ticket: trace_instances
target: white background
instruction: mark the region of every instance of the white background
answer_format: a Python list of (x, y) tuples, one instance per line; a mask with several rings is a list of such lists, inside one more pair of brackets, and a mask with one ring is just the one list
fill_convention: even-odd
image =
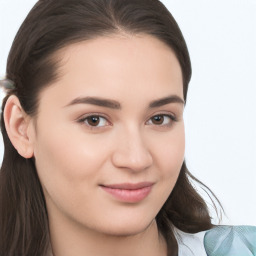
[[(223, 204), (227, 217), (224, 216), (222, 224), (247, 225), (256, 225), (256, 0), (163, 0), (162, 2), (166, 5), (179, 24), (187, 43), (191, 57), (193, 73), (190, 85), (185, 113), (186, 135), (186, 160), (190, 171), (198, 178), (211, 188)], [(16, 32), (27, 14), (36, 1), (32, 0), (0, 0), (0, 77), (4, 77), (7, 56)], [(3, 144), (0, 140), (0, 157), (3, 153)]]

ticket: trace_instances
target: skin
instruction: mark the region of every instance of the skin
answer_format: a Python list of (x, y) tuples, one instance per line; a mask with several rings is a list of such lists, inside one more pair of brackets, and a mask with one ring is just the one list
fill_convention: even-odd
[[(105, 256), (167, 255), (166, 243), (158, 233), (155, 217), (170, 194), (176, 182), (184, 157), (185, 141), (183, 115), (184, 103), (174, 102), (153, 108), (148, 107), (151, 102), (174, 94), (183, 100), (182, 72), (178, 61), (171, 49), (156, 38), (146, 35), (127, 36), (121, 35), (113, 35), (73, 44), (61, 50), (57, 56), (62, 60), (58, 71), (61, 75), (58, 81), (43, 90), (40, 95), (38, 114), (36, 120), (27, 116), (22, 110), (16, 97), (11, 95), (6, 105), (5, 116), (7, 131), (13, 144), (21, 155), (28, 158), (33, 156), (46, 199), (52, 247), (55, 256), (80, 256), (84, 255)], [(139, 202), (122, 202), (104, 191), (100, 185), (124, 183), (136, 183), (145, 181), (154, 183), (148, 196)], [(120, 103), (122, 109), (115, 109), (89, 104), (70, 104), (75, 98), (88, 96), (111, 99)], [(79, 121), (87, 115), (102, 116), (95, 128), (88, 120)], [(154, 121), (153, 116), (160, 116), (160, 123)], [(172, 120), (168, 115), (174, 116), (176, 120)]]

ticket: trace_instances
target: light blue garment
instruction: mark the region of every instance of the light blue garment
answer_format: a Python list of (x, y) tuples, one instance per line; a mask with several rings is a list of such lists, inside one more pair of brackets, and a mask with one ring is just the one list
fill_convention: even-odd
[(193, 234), (189, 234), (181, 231), (175, 228), (175, 235), (177, 239), (179, 250), (179, 256), (256, 256), (256, 227), (250, 226), (218, 226), (210, 230), (197, 233)]
[(218, 226), (208, 231), (207, 231), (204, 237), (204, 244), (206, 252), (208, 256), (256, 256), (256, 227), (250, 226)]

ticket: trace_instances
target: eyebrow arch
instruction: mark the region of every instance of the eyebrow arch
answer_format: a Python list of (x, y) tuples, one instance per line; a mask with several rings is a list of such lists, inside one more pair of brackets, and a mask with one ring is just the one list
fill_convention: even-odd
[(171, 103), (178, 103), (184, 105), (185, 105), (185, 104), (184, 100), (180, 97), (176, 95), (173, 95), (169, 96), (159, 99), (153, 101), (149, 104), (149, 108), (154, 108), (158, 107)]
[(105, 107), (113, 109), (121, 109), (121, 107), (120, 103), (114, 100), (105, 99), (96, 97), (78, 97), (73, 100), (67, 105), (65, 107), (77, 104), (90, 104)]
[[(68, 104), (65, 107), (74, 105), (79, 104), (90, 104), (108, 108), (120, 110), (121, 108), (121, 104), (118, 102), (114, 100), (107, 99), (95, 97), (78, 97), (73, 100)], [(152, 101), (149, 105), (149, 108), (154, 108), (158, 107), (172, 103), (176, 103), (183, 104), (184, 106), (185, 103), (183, 99), (176, 95), (172, 95), (163, 98)]]

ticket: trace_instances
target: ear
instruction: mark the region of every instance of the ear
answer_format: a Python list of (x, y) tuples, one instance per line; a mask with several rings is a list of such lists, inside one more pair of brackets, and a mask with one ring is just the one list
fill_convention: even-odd
[(33, 128), (33, 124), (32, 120), (23, 110), (20, 104), (19, 100), (15, 95), (11, 95), (8, 99), (5, 106), (4, 111), (4, 120), (7, 133), (10, 140), (13, 145), (17, 151), (21, 156), (25, 158), (29, 158), (33, 157), (34, 152), (33, 148), (32, 137), (31, 128)]

